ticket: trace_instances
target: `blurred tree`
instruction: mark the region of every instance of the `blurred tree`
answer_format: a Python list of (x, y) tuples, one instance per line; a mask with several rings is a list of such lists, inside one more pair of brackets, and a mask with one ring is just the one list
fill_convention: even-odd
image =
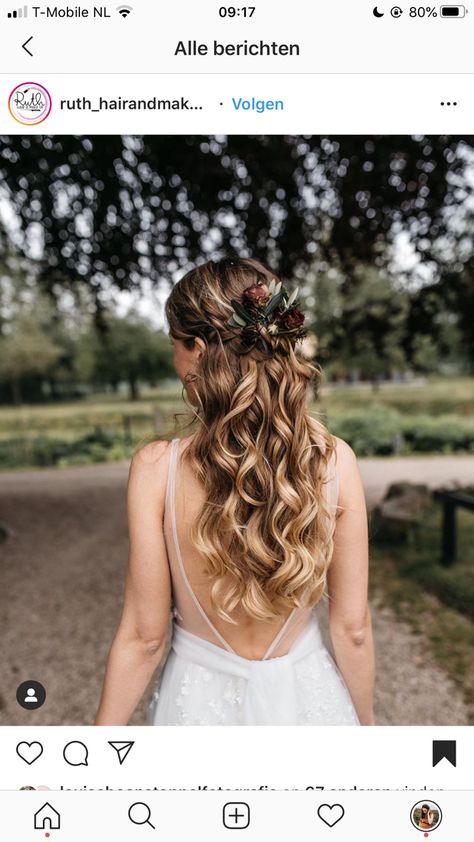
[[(406, 233), (412, 253), (411, 269), (404, 269), (407, 279), (425, 269), (423, 284), (433, 286), (440, 301), (448, 299), (460, 315), (461, 328), (472, 338), (472, 322), (465, 319), (466, 304), (473, 300), (464, 266), (474, 259), (473, 227), (463, 209), (470, 199), (470, 172), (474, 155), (470, 138), (407, 136), (358, 137), (284, 136), (177, 137), (165, 136), (148, 137), (6, 136), (0, 138), (0, 186), (11, 204), (20, 226), (15, 229), (15, 248), (37, 263), (39, 283), (56, 299), (67, 289), (79, 298), (83, 289), (93, 301), (96, 323), (104, 332), (113, 289), (136, 289), (145, 280), (157, 285), (171, 282), (177, 271), (187, 269), (192, 263), (232, 252), (259, 257), (286, 278), (305, 279), (311, 265), (324, 273), (334, 268), (344, 275), (343, 296), (360, 300), (358, 265), (392, 269), (397, 238)], [(425, 321), (429, 312), (415, 307), (410, 317), (414, 333), (418, 333), (417, 312)], [(0, 222), (0, 251), (12, 238), (10, 229)], [(413, 349), (408, 338), (403, 349), (409, 360)], [(427, 322), (423, 331), (428, 335), (436, 329)], [(374, 326), (366, 325), (366, 336), (374, 335)]]
[(376, 389), (380, 379), (389, 376), (395, 369), (400, 370), (406, 366), (406, 360), (402, 345), (409, 305), (409, 294), (401, 288), (397, 290), (386, 272), (373, 267), (360, 265), (354, 271), (351, 281), (351, 295), (345, 294), (346, 278), (342, 277), (333, 280), (329, 302), (325, 298), (324, 291), (327, 285), (326, 278), (316, 298), (315, 319), (313, 327), (319, 339), (320, 358), (337, 359), (339, 367), (343, 364), (347, 374), (358, 372), (362, 378), (370, 379)]
[(233, 136), (225, 138), (155, 136), (151, 137), (3, 136), (0, 140), (0, 171), (23, 227), (25, 251), (35, 225), (46, 265), (42, 280), (52, 289), (56, 283), (86, 282), (98, 291), (112, 281), (120, 288), (129, 288), (145, 277), (170, 279), (173, 271), (203, 256), (230, 251), (250, 251), (289, 277), (298, 263), (308, 264), (317, 252), (333, 262), (347, 264), (379, 258), (394, 224), (409, 227), (414, 220), (422, 221), (410, 231), (414, 247), (426, 253), (426, 242), (437, 236), (444, 225), (441, 211), (447, 191), (447, 172), (463, 168), (455, 153), (460, 140), (450, 137), (323, 137)]
[(107, 384), (116, 390), (123, 381), (128, 384), (130, 400), (136, 400), (139, 396), (139, 385), (142, 380), (154, 386), (157, 381), (169, 377), (175, 376), (172, 361), (172, 351), (170, 343), (166, 336), (152, 327), (140, 317), (132, 312), (125, 317), (106, 316), (106, 332), (102, 335), (98, 334), (93, 327), (79, 339), (76, 361), (76, 369), (80, 378), (102, 387)]
[(23, 315), (19, 317), (14, 327), (14, 332), (0, 338), (0, 376), (11, 384), (13, 399), (16, 404), (20, 404), (22, 400), (22, 381), (30, 374), (46, 375), (61, 355), (61, 350), (44, 331), (33, 315)]
[(469, 373), (474, 376), (474, 257), (473, 255), (459, 271), (446, 271), (440, 293), (440, 308), (449, 314), (454, 311), (457, 315), (457, 324), (463, 340), (462, 349)]
[(438, 346), (430, 336), (417, 334), (413, 340), (413, 361), (416, 368), (420, 371), (426, 373), (435, 372), (439, 367), (440, 358)]

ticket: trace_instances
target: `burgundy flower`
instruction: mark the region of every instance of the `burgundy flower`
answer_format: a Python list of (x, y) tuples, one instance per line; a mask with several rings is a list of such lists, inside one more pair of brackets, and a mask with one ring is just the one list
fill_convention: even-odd
[(243, 296), (244, 300), (257, 305), (258, 306), (267, 303), (270, 297), (270, 293), (268, 287), (264, 284), (254, 284), (244, 289)]
[(293, 307), (288, 310), (280, 317), (280, 321), (287, 330), (292, 330), (298, 328), (302, 326), (305, 320), (305, 315), (298, 309)]

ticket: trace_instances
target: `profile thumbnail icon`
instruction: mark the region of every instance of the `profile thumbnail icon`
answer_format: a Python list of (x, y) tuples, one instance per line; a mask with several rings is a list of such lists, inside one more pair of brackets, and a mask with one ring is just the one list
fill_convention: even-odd
[(426, 835), (439, 827), (442, 819), (442, 812), (440, 807), (435, 802), (426, 800), (416, 803), (412, 808), (410, 818), (413, 825), (417, 830), (422, 831)]
[(40, 682), (33, 680), (23, 681), (18, 687), (16, 694), (16, 698), (19, 705), (26, 710), (35, 710), (39, 708), (44, 704), (46, 697), (46, 691), (44, 687)]
[(36, 125), (42, 122), (49, 116), (52, 106), (52, 100), (49, 91), (41, 84), (34, 82), (26, 82), (18, 85), (11, 91), (8, 102), (8, 107), (11, 115), (15, 120), (23, 125)]

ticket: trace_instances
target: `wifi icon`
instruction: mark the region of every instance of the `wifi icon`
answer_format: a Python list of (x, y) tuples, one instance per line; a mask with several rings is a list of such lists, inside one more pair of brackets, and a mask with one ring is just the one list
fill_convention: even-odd
[(120, 15), (124, 18), (128, 17), (130, 13), (131, 13), (133, 9), (131, 6), (127, 5), (122, 5), (117, 7), (117, 10)]

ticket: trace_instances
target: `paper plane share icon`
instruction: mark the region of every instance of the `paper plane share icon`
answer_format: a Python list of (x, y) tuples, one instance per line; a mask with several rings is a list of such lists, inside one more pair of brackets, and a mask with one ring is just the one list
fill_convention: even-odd
[(134, 741), (129, 742), (125, 742), (109, 741), (109, 745), (114, 748), (118, 756), (119, 763), (121, 766), (124, 762), (134, 744)]

